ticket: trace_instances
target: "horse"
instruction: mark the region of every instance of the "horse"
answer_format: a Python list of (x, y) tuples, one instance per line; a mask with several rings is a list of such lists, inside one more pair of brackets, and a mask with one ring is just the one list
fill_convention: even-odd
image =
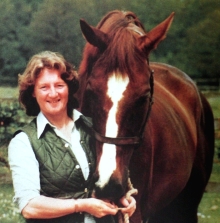
[(189, 76), (177, 68), (163, 63), (149, 62), (149, 55), (166, 36), (174, 17), (173, 13), (151, 30), (147, 32), (139, 19), (133, 12), (115, 10), (106, 14), (101, 20), (96, 27), (89, 25), (84, 19), (80, 20), (81, 29), (86, 42), (78, 72), (80, 87), (78, 93), (78, 98), (80, 102), (80, 111), (94, 120), (91, 129), (96, 139), (96, 169), (93, 177), (95, 184), (92, 196), (102, 199), (106, 199), (116, 203), (128, 190), (128, 178), (138, 191), (138, 195), (133, 195), (136, 200), (136, 212), (130, 217), (130, 222), (139, 223), (143, 222), (154, 223), (197, 223), (197, 210), (212, 170), (214, 143), (213, 115), (209, 104)]

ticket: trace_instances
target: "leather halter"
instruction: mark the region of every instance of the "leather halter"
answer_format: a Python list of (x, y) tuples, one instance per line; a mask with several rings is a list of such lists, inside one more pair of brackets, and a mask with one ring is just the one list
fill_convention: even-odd
[(92, 128), (91, 131), (92, 129), (93, 134), (96, 139), (97, 140), (102, 143), (113, 144), (121, 146), (128, 145), (140, 145), (142, 141), (145, 127), (149, 117), (151, 110), (153, 102), (154, 83), (154, 79), (153, 74), (154, 74), (154, 70), (151, 70), (150, 81), (150, 96), (148, 97), (149, 101), (149, 108), (146, 114), (144, 122), (141, 128), (139, 136), (129, 137), (114, 137), (116, 138), (104, 136), (100, 134)]

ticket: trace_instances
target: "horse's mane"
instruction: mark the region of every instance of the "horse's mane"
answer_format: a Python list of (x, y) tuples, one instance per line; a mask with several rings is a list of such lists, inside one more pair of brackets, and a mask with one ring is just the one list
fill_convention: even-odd
[(128, 27), (129, 23), (133, 23), (139, 27), (144, 30), (143, 26), (140, 22), (135, 14), (131, 12), (125, 12), (116, 10), (109, 13), (105, 16), (103, 18), (96, 27), (107, 34), (110, 41), (106, 50), (100, 55), (99, 50), (95, 47), (89, 44), (85, 48), (84, 55), (86, 55), (80, 69), (82, 73), (87, 73), (87, 75), (91, 72), (92, 66), (94, 66), (93, 62), (97, 59), (97, 65), (100, 62), (106, 66), (101, 66), (105, 73), (110, 73), (116, 71), (116, 73), (127, 74), (131, 77), (133, 76), (134, 64), (134, 60), (136, 64), (138, 60), (139, 61), (143, 61), (145, 59), (143, 53), (139, 51), (136, 45), (136, 40), (134, 34), (130, 29), (125, 29)]

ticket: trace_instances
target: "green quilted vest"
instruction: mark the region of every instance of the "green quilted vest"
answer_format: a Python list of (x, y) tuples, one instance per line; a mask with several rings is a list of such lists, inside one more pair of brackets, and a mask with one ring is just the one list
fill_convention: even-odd
[[(90, 121), (81, 115), (81, 118), (76, 121), (76, 127), (80, 133), (80, 143), (86, 154), (88, 161), (89, 161), (90, 173), (88, 180), (84, 180), (82, 172), (78, 162), (70, 147), (62, 139), (57, 136), (51, 126), (47, 125), (39, 140), (37, 137), (37, 133), (36, 118), (29, 124), (23, 127), (21, 131), (25, 132), (28, 136), (34, 152), (39, 164), (41, 191), (40, 193), (45, 196), (57, 198), (83, 198), (88, 197), (92, 187), (91, 179), (94, 172), (95, 164), (95, 144), (89, 132), (89, 128), (85, 125), (85, 121), (89, 122)], [(84, 221), (84, 215), (77, 213), (54, 219), (46, 219), (34, 220), (36, 219), (27, 220), (27, 222), (54, 223), (70, 223), (68, 222), (80, 223)]]

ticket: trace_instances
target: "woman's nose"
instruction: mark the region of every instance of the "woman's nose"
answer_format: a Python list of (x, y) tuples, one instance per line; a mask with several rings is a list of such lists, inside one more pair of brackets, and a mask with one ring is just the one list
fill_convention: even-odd
[(51, 87), (49, 92), (49, 96), (52, 97), (56, 97), (58, 93), (57, 92), (55, 88), (53, 87)]

